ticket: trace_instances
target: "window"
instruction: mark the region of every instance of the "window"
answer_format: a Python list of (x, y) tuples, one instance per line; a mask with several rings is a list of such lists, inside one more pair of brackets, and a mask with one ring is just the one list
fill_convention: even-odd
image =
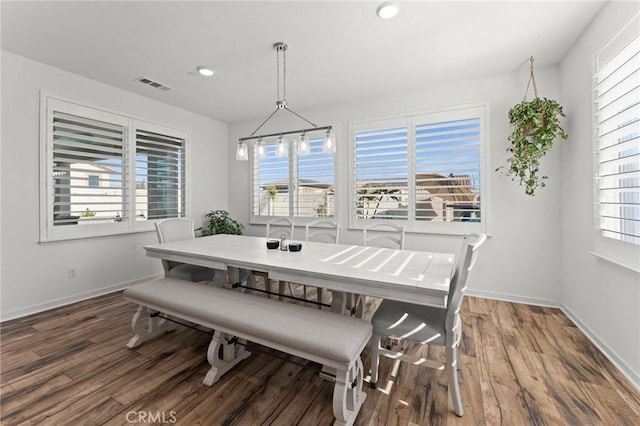
[(154, 220), (170, 217), (182, 217), (185, 213), (185, 153), (186, 133), (173, 129), (57, 99), (43, 95), (42, 170), (47, 170), (42, 182), (41, 241), (87, 237), (152, 230)]
[(485, 191), (484, 106), (479, 106), (418, 114), (404, 117), (357, 122), (351, 124), (351, 175), (350, 226), (357, 228), (376, 220), (394, 220), (404, 225), (407, 230), (418, 232), (460, 233), (483, 230), (486, 222), (486, 210), (481, 200)]
[(637, 32), (638, 15), (633, 21), (602, 49), (596, 57), (593, 82), (595, 145), (595, 207), (597, 236), (596, 251), (619, 257), (614, 253), (608, 253), (608, 247), (615, 246), (624, 249), (620, 242), (630, 245), (640, 245), (640, 37)]
[(280, 157), (276, 156), (276, 141), (267, 141), (265, 158), (259, 158), (254, 148), (252, 159), (252, 223), (265, 223), (269, 217), (282, 216), (293, 219), (327, 217), (335, 217), (334, 168), (334, 154), (323, 152), (323, 135), (310, 137), (310, 153), (305, 155), (297, 155), (296, 150), (296, 143), (290, 143), (288, 147), (287, 156)]

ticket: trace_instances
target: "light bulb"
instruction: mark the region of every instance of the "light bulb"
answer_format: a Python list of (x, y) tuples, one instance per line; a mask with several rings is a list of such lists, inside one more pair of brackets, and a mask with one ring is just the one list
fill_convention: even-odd
[(276, 148), (276, 157), (287, 157), (288, 155), (288, 142), (284, 137), (280, 136), (277, 143)]
[(325, 135), (323, 146), (323, 152), (326, 153), (335, 153), (336, 151), (335, 137), (332, 131), (330, 130), (329, 129)]
[(239, 161), (248, 161), (248, 148), (246, 143), (244, 142), (239, 142), (237, 147), (236, 156), (236, 160)]
[(254, 148), (257, 156), (259, 159), (263, 159), (267, 157), (267, 154), (266, 145), (264, 141), (265, 140), (259, 139)]
[(303, 133), (298, 141), (298, 155), (307, 155), (311, 153), (311, 149), (310, 145), (309, 138), (306, 134)]

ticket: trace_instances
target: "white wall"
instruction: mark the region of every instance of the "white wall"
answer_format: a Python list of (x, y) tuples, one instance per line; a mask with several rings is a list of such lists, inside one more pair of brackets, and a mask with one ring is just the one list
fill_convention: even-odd
[[(148, 233), (39, 245), (39, 110), (39, 90), (89, 105), (188, 130), (191, 136), (191, 203), (190, 216), (200, 224), (203, 214), (212, 209), (227, 209), (228, 188), (227, 175), (227, 125), (222, 123), (137, 95), (2, 51), (2, 134), (1, 177), (2, 211), (0, 217), (2, 222), (1, 295), (0, 313), (3, 320), (27, 314), (121, 288), (134, 281), (163, 273), (159, 260), (145, 257), (142, 245), (157, 242), (155, 233)], [(69, 279), (67, 271), (69, 267), (76, 267), (78, 277)]]
[[(489, 106), (490, 144), (490, 163), (488, 168), (491, 187), (491, 197), (483, 197), (483, 202), (488, 202), (491, 237), (483, 248), (469, 289), (472, 294), (557, 306), (560, 299), (560, 274), (559, 223), (560, 175), (559, 150), (555, 150), (544, 159), (543, 172), (550, 176), (547, 186), (533, 198), (525, 195), (522, 187), (495, 172), (496, 167), (505, 164), (509, 130), (507, 115), (509, 108), (523, 99), (528, 77), (528, 57), (523, 55), (522, 67), (515, 72), (471, 81), (443, 84), (438, 84), (425, 80), (423, 87), (392, 97), (377, 98), (349, 105), (338, 105), (331, 108), (298, 112), (318, 124), (339, 126), (337, 134), (337, 193), (338, 219), (345, 232), (341, 234), (341, 243), (361, 243), (361, 231), (348, 231), (348, 133), (350, 121), (403, 114), (457, 105), (485, 103)], [(235, 147), (239, 137), (248, 136), (262, 120), (256, 122), (233, 124), (229, 126), (229, 162), (234, 164), (229, 169), (229, 180), (232, 189), (229, 195), (229, 205), (231, 214), (246, 225), (249, 221), (249, 177), (248, 162), (235, 162)], [(407, 248), (438, 251), (457, 251), (459, 237), (412, 234), (407, 236)], [(553, 98), (558, 96), (558, 71), (555, 67), (535, 71), (541, 95)], [(263, 132), (292, 130), (304, 127), (305, 123), (281, 111)], [(264, 235), (264, 225), (248, 226), (245, 233), (251, 235)], [(296, 233), (297, 238), (304, 238), (304, 228), (299, 228)], [(272, 110), (270, 105), (265, 105), (265, 118)], [(295, 111), (295, 102), (290, 101), (290, 105)]]
[(608, 2), (597, 17), (560, 65), (561, 96), (563, 104), (570, 115), (568, 128), (569, 140), (562, 148), (562, 184), (560, 201), (562, 214), (562, 301), (565, 309), (581, 327), (634, 382), (640, 388), (640, 274), (604, 261), (590, 254), (594, 249), (594, 215), (592, 154), (593, 150), (591, 91), (592, 58), (622, 27), (640, 7), (638, 2)]

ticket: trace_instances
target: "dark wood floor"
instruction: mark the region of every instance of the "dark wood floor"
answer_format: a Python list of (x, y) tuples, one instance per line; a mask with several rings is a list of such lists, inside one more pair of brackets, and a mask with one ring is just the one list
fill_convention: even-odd
[[(0, 421), (2, 425), (121, 425), (134, 424), (223, 425), (330, 425), (332, 421), (332, 383), (319, 379), (317, 365), (249, 344), (252, 355), (210, 388), (201, 384), (208, 367), (205, 354), (210, 338), (209, 334), (182, 327), (134, 350), (128, 350), (125, 345), (131, 336), (130, 323), (135, 307), (116, 293), (4, 323), (0, 327), (1, 338)], [(356, 425), (640, 425), (640, 395), (560, 310), (467, 297), (463, 306), (464, 335), (461, 350), (461, 380), (465, 413), (460, 419), (453, 413), (447, 391), (446, 373), (382, 358), (379, 388), (366, 390), (368, 398), (357, 419)], [(414, 348), (431, 356), (444, 357), (440, 348)], [(368, 349), (363, 355), (365, 367), (369, 365)]]

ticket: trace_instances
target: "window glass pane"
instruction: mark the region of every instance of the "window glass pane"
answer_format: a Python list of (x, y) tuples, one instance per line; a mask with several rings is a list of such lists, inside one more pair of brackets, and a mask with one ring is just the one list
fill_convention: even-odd
[(289, 157), (276, 157), (276, 146), (275, 141), (266, 145), (266, 158), (258, 158), (255, 148), (254, 151), (254, 174), (253, 179), (254, 215), (259, 216), (289, 216)]
[(480, 196), (481, 147), (480, 136), (480, 118), (469, 118), (456, 120), (422, 123), (415, 125), (415, 168), (416, 201), (415, 206), (416, 220), (447, 221), (481, 221)]
[(293, 215), (297, 217), (335, 217), (334, 165), (333, 153), (323, 153), (323, 137), (315, 137), (310, 140), (310, 153), (305, 155), (297, 155), (297, 175), (296, 196)]
[(598, 216), (598, 228), (602, 236), (616, 240), (640, 245), (640, 84), (637, 79), (640, 72), (640, 37), (636, 36), (632, 41), (624, 46), (606, 62), (598, 61), (600, 65), (594, 78), (596, 143), (596, 176), (598, 195), (596, 201), (596, 212)]
[(126, 174), (124, 156), (124, 127), (61, 112), (53, 112), (53, 174), (52, 178), (53, 188), (53, 226), (70, 225), (83, 225), (101, 223), (110, 223), (122, 220), (125, 207), (125, 194), (123, 190), (124, 177)]
[(406, 219), (408, 215), (408, 132), (406, 126), (384, 127), (355, 131), (354, 138), (355, 149), (354, 160), (355, 192), (353, 208), (356, 216), (360, 219), (389, 218), (398, 219)]
[(253, 149), (253, 217), (270, 217), (279, 216), (296, 218), (331, 217), (335, 215), (334, 165), (334, 154), (330, 152), (323, 152), (324, 134), (316, 134), (309, 138), (309, 153), (297, 154), (298, 140), (291, 139), (287, 143), (286, 156), (278, 156), (277, 140), (266, 141), (264, 155), (260, 159), (259, 150), (254, 144)]
[(135, 214), (136, 220), (153, 220), (180, 217), (184, 217), (184, 139), (137, 129), (136, 134), (136, 173), (135, 178), (136, 210)]

